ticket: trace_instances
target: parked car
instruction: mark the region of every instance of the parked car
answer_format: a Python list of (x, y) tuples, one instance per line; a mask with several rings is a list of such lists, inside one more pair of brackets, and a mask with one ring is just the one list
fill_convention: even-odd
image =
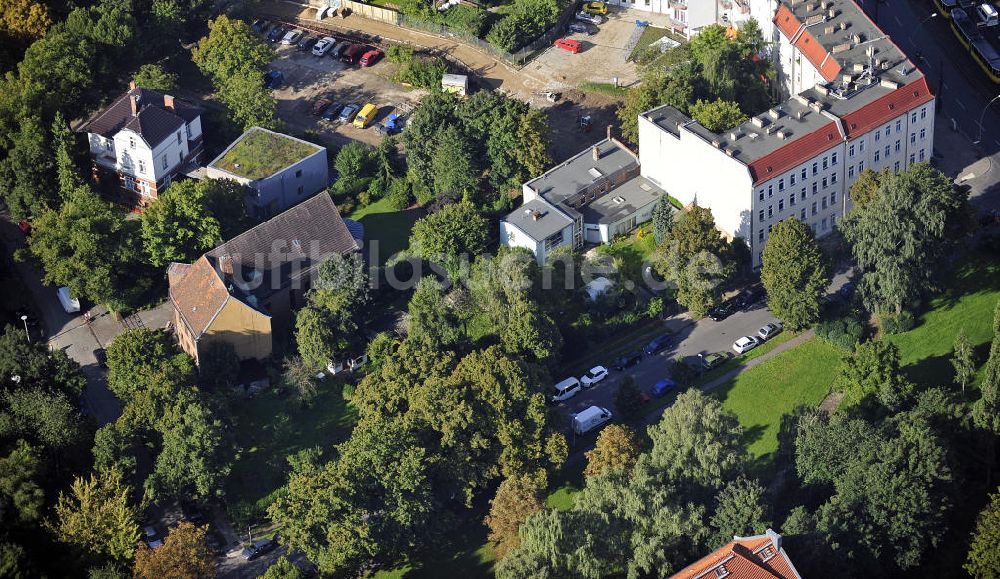
[(733, 350), (738, 354), (742, 354), (758, 346), (760, 342), (757, 338), (750, 336), (744, 336), (733, 342)]
[(313, 116), (320, 116), (329, 106), (333, 104), (333, 100), (326, 97), (322, 97), (315, 100), (314, 101), (310, 109), (310, 114)]
[(32, 229), (31, 223), (27, 220), (20, 220), (18, 223), (18, 227), (24, 236), (30, 236)]
[(602, 24), (605, 18), (601, 15), (589, 14), (583, 11), (575, 13), (575, 19), (581, 21), (596, 25)]
[(382, 123), (375, 125), (375, 129), (379, 134), (390, 135), (397, 133), (401, 129), (402, 121), (397, 113), (391, 113), (384, 119)]
[(281, 44), (286, 45), (294, 45), (298, 43), (303, 34), (303, 31), (299, 29), (293, 29), (286, 32), (281, 41)]
[(79, 300), (72, 295), (70, 289), (65, 286), (57, 288), (57, 297), (65, 312), (70, 314), (80, 312), (81, 308)]
[(668, 392), (677, 388), (678, 384), (670, 378), (664, 378), (653, 385), (650, 391), (650, 395), (656, 398), (660, 398), (666, 395)]
[(341, 108), (341, 105), (334, 103), (328, 106), (322, 113), (321, 117), (327, 121), (332, 121), (336, 119), (337, 115)]
[(353, 103), (349, 103), (342, 109), (339, 115), (338, 120), (345, 123), (348, 123), (352, 121), (360, 108), (360, 105)]
[(316, 56), (324, 56), (336, 44), (336, 40), (331, 37), (323, 37), (312, 47), (312, 54)]
[(297, 44), (297, 50), (305, 52), (312, 49), (312, 48), (318, 41), (317, 37), (310, 35), (308, 35), (301, 38)]
[(355, 116), (353, 123), (355, 127), (363, 129), (368, 127), (373, 122), (378, 111), (378, 108), (373, 103), (366, 103)]
[(579, 380), (574, 377), (570, 377), (565, 379), (554, 385), (551, 389), (548, 397), (548, 401), (554, 403), (564, 401), (576, 395), (582, 390), (582, 386)]
[(581, 435), (591, 431), (601, 426), (612, 419), (612, 413), (608, 409), (596, 406), (592, 406), (573, 416), (573, 429), (576, 434)]
[(583, 386), (586, 388), (592, 387), (603, 380), (608, 376), (608, 369), (602, 366), (595, 366), (588, 371), (580, 380)]
[(616, 359), (612, 364), (612, 368), (616, 370), (621, 371), (625, 369), (636, 365), (641, 362), (642, 356), (641, 352), (636, 351), (625, 354)]
[(351, 65), (356, 64), (359, 58), (367, 51), (365, 46), (357, 44), (352, 44), (343, 51), (340, 57), (340, 60), (345, 63)]
[(256, 33), (262, 33), (267, 30), (270, 25), (270, 21), (265, 19), (256, 19), (251, 26), (252, 31)]
[(576, 40), (565, 38), (561, 38), (554, 41), (554, 46), (562, 49), (574, 54), (579, 53), (581, 49), (581, 43)]
[(283, 38), (287, 30), (286, 28), (280, 25), (276, 25), (267, 35), (267, 40), (272, 43), (276, 43)]
[(758, 335), (761, 341), (762, 342), (766, 341), (781, 332), (783, 328), (780, 322), (772, 322), (765, 325), (758, 330)]
[(276, 545), (272, 540), (265, 538), (254, 542), (253, 544), (247, 547), (242, 551), (241, 556), (244, 560), (252, 560), (272, 550)]
[(607, 4), (603, 2), (599, 1), (592, 1), (590, 2), (585, 2), (582, 7), (583, 12), (593, 15), (603, 15), (607, 14), (608, 10)]
[(377, 49), (369, 50), (363, 54), (359, 61), (359, 65), (362, 67), (369, 67), (373, 65), (380, 60), (383, 55), (382, 51)]
[(651, 355), (666, 349), (670, 344), (670, 334), (664, 334), (654, 338), (643, 348), (643, 352), (647, 355)]
[(154, 549), (161, 547), (163, 544), (163, 540), (158, 535), (156, 529), (152, 526), (146, 526), (144, 529), (144, 540), (149, 548)]
[(568, 27), (568, 31), (575, 33), (581, 33), (590, 35), (594, 34), (594, 30), (591, 26), (586, 23), (582, 22), (571, 22)]
[(272, 89), (280, 88), (283, 84), (284, 76), (282, 72), (277, 70), (270, 70), (265, 74), (264, 83), (265, 88)]
[(97, 349), (93, 350), (93, 354), (99, 366), (103, 368), (107, 368), (107, 356), (106, 352), (102, 347)]
[(702, 368), (707, 371), (719, 366), (726, 361), (727, 357), (724, 353), (711, 353), (706, 355), (698, 354), (701, 361)]
[(762, 287), (753, 286), (743, 290), (735, 299), (736, 306), (743, 310), (747, 310), (760, 301), (764, 294)]
[(329, 53), (330, 57), (339, 59), (343, 54), (352, 44), (350, 41), (345, 40), (337, 42), (330, 50)]
[(847, 282), (839, 289), (839, 293), (844, 299), (849, 298), (855, 293), (856, 287), (853, 282)]
[(732, 302), (726, 302), (714, 308), (709, 313), (709, 318), (714, 321), (721, 321), (732, 315), (736, 310), (736, 305)]

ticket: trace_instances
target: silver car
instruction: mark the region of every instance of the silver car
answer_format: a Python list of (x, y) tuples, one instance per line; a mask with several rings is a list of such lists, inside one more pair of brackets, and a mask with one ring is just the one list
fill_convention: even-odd
[(774, 323), (769, 323), (760, 328), (757, 333), (761, 341), (766, 341), (782, 331), (782, 326), (780, 322), (772, 322)]
[(575, 14), (575, 19), (581, 21), (596, 25), (602, 24), (604, 21), (602, 15), (590, 14), (586, 12), (580, 11)]

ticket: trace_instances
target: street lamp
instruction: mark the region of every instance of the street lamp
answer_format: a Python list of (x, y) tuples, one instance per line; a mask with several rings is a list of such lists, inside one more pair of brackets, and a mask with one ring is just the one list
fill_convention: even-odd
[[(909, 36), (906, 43), (908, 46), (912, 46), (914, 37), (922, 28), (925, 23), (934, 18), (938, 16), (938, 12), (933, 12), (928, 16), (920, 22), (920, 23)], [(920, 52), (919, 48), (916, 48), (915, 53), (916, 57), (920, 59)]]
[(978, 145), (982, 139), (983, 127), (983, 122), (986, 112), (991, 105), (998, 100), (1000, 100), (1000, 94), (998, 94), (985, 105), (982, 111), (980, 118), (978, 122), (979, 130), (977, 139), (973, 143), (974, 145)]
[(23, 314), (20, 318), (24, 324), (27, 340), (29, 343), (31, 342), (29, 329), (28, 328), (27, 319), (28, 321), (28, 316)]

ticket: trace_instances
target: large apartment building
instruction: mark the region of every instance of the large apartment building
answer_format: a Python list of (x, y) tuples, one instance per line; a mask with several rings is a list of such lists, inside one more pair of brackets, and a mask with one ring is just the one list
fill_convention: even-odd
[(759, 267), (762, 251), (773, 225), (793, 215), (811, 226), (818, 238), (830, 233), (850, 208), (849, 188), (864, 169), (899, 171), (931, 158), (934, 128), (934, 97), (923, 74), (863, 12), (853, 0), (783, 0), (772, 19), (780, 35), (779, 58), (783, 83), (793, 96), (769, 110), (721, 133), (712, 132), (672, 107), (663, 105), (639, 116), (639, 156), (642, 175), (686, 204), (694, 202), (711, 210), (720, 229), (731, 236), (744, 238), (750, 246), (755, 267)]

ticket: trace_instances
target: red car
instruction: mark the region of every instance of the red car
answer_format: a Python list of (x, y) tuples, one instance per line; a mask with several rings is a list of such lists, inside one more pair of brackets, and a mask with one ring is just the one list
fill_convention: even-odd
[(28, 220), (21, 220), (18, 224), (19, 228), (25, 236), (31, 235), (32, 227)]
[(380, 50), (376, 49), (372, 49), (364, 53), (359, 62), (360, 67), (368, 67), (373, 65), (381, 58), (383, 54)]
[(566, 38), (557, 39), (554, 43), (556, 47), (560, 48), (572, 53), (579, 53), (581, 49), (581, 43), (576, 40)]

